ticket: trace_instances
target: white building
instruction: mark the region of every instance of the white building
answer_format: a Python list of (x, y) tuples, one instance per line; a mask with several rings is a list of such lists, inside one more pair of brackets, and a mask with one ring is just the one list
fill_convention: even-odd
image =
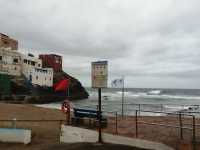
[(20, 52), (19, 54), (16, 50), (12, 50), (9, 48), (0, 48), (0, 73), (5, 74), (11, 75), (14, 76), (20, 76), (21, 74), (21, 57)]
[(22, 62), (22, 70), (23, 76), (24, 74), (26, 78), (29, 78), (29, 75), (30, 71), (31, 71), (36, 68), (42, 68), (42, 60), (37, 58), (33, 56), (29, 56), (21, 54)]
[(14, 76), (19, 76), (23, 75), (29, 80), (31, 84), (36, 85), (50, 87), (52, 87), (53, 83), (53, 68), (42, 68), (42, 60), (35, 57), (31, 55), (26, 56), (26, 55), (21, 54), (17, 51), (16, 50), (12, 50), (9, 48), (0, 48), (0, 74), (6, 74)]
[(34, 69), (30, 70), (28, 74), (29, 78), (28, 78), (30, 82), (34, 85), (44, 86), (48, 87), (52, 87), (53, 83), (53, 69), (51, 68), (32, 68)]

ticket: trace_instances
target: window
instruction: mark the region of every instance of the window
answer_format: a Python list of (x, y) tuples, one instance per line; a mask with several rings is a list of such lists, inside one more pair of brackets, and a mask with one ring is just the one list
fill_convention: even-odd
[(46, 82), (46, 78), (45, 76), (45, 80)]
[(2, 56), (0, 56), (0, 62), (2, 60)]
[(27, 63), (27, 59), (24, 59), (24, 63), (28, 64)]
[(35, 66), (35, 62), (33, 61), (31, 61), (31, 65), (34, 66)]
[(50, 80), (51, 82), (51, 78), (50, 76)]
[(18, 59), (16, 58), (14, 58), (13, 61), (14, 63), (18, 63)]
[(38, 76), (36, 76), (36, 80), (38, 80)]
[(9, 44), (8, 41), (4, 41), (5, 46), (6, 45)]
[(15, 70), (17, 70), (16, 66), (14, 69)]
[(39, 67), (42, 65), (38, 64), (38, 68)]

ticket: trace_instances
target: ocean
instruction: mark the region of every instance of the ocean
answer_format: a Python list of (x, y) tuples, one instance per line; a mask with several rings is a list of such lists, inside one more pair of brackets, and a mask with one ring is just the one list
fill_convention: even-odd
[[(154, 89), (130, 88), (126, 88), (124, 94), (124, 114), (129, 115), (135, 115), (135, 110), (142, 110), (140, 115), (151, 116), (159, 116), (164, 114), (161, 112), (170, 112), (174, 113), (182, 111), (182, 112), (186, 112), (197, 115), (200, 114), (200, 89)], [(122, 111), (122, 89), (108, 88), (106, 89), (102, 89), (102, 108), (104, 112), (109, 112), (111, 113), (118, 112), (120, 115)], [(98, 104), (98, 89), (87, 88), (89, 95), (90, 95), (88, 99), (81, 100), (77, 100), (72, 102), (75, 107), (87, 108), (91, 108), (96, 109)], [(58, 103), (55, 103), (39, 105), (38, 106), (61, 109), (61, 102)]]

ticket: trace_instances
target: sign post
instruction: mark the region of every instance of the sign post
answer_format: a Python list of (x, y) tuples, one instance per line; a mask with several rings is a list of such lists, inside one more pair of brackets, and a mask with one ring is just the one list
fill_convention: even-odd
[(108, 62), (106, 61), (98, 61), (96, 62), (92, 62), (92, 87), (94, 88), (98, 88), (98, 115), (99, 127), (98, 125), (99, 129), (99, 133), (98, 142), (101, 143), (102, 143), (102, 139), (101, 122), (102, 118), (101, 101), (101, 88), (105, 88), (107, 87), (108, 73)]
[(101, 111), (102, 113), (101, 108), (101, 88), (98, 88), (98, 111), (99, 125), (99, 133), (98, 142), (101, 143), (102, 143), (102, 135), (101, 132), (102, 134), (101, 127), (101, 118), (102, 114)]

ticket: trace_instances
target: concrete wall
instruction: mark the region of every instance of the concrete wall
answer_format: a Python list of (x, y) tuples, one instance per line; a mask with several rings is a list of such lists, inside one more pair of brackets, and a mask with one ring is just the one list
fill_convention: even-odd
[(3, 142), (19, 143), (22, 143), (27, 144), (31, 142), (31, 130), (17, 129), (4, 128), (0, 128), (0, 141)]
[(53, 69), (51, 68), (36, 68), (32, 69), (29, 73), (29, 77), (30, 75), (32, 76), (32, 80), (31, 82), (33, 85), (37, 85), (51, 87), (53, 86)]
[[(76, 127), (66, 126), (62, 125), (61, 130), (61, 132), (60, 141), (66, 143), (86, 142), (97, 142), (98, 138), (98, 132), (92, 130), (84, 129)], [(109, 143), (120, 144), (132, 146), (136, 146), (136, 147), (152, 149), (157, 150), (173, 150), (173, 148), (167, 146), (161, 143), (153, 142), (145, 140), (138, 139), (125, 137), (108, 134), (103, 133), (102, 136), (103, 141)]]
[(96, 137), (98, 137), (98, 133), (94, 131), (80, 128), (68, 126), (62, 125), (61, 128), (61, 132), (60, 141), (65, 143), (69, 143), (84, 142), (96, 142), (98, 138)]
[(35, 57), (32, 57), (21, 54), (22, 60), (22, 73), (27, 77), (25, 78), (29, 78), (30, 71), (33, 71), (31, 70), (37, 67), (38, 68), (42, 68), (42, 61), (39, 59)]

